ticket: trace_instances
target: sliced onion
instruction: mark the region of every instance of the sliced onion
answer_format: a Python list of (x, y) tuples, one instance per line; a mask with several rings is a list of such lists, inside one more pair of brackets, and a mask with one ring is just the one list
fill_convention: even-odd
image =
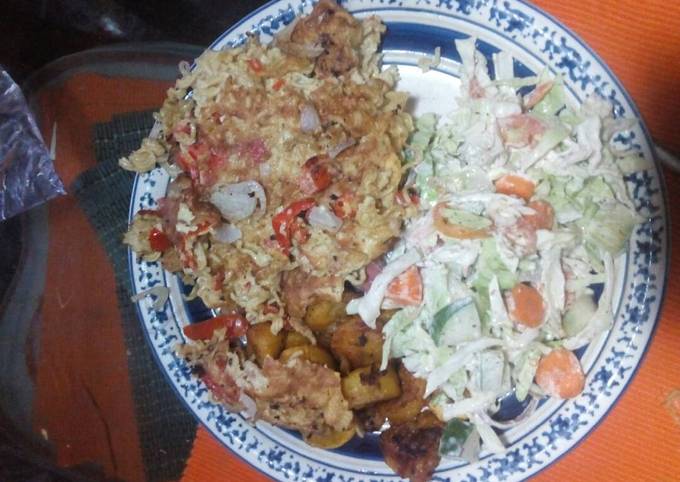
[(240, 394), (239, 401), (244, 408), (242, 412), (246, 419), (250, 419), (254, 418), (257, 412), (257, 407), (255, 401), (249, 396), (242, 392)]
[(257, 212), (258, 216), (263, 214), (266, 210), (267, 202), (266, 195), (264, 189), (261, 184), (255, 181), (249, 181), (247, 182), (252, 191), (250, 192), (254, 193), (255, 197), (258, 201), (258, 210)]
[(349, 138), (338, 144), (332, 148), (328, 150), (327, 154), (331, 159), (335, 159), (338, 155), (348, 148), (354, 146), (356, 143), (355, 139)]
[(257, 202), (255, 198), (250, 196), (248, 192), (236, 192), (227, 188), (223, 188), (215, 191), (211, 194), (210, 199), (211, 203), (217, 207), (224, 218), (231, 221), (238, 221), (246, 218), (252, 215), (256, 208)]
[(342, 220), (324, 206), (314, 206), (309, 211), (307, 215), (307, 220), (309, 224), (315, 227), (319, 227), (334, 232), (338, 231), (342, 225)]
[(316, 110), (314, 106), (310, 103), (306, 103), (301, 107), (300, 118), (300, 128), (303, 132), (308, 133), (313, 132), (321, 127), (320, 119)]
[(382, 271), (386, 263), (383, 257), (371, 262), (365, 267), (365, 279), (364, 283), (359, 288), (365, 293), (369, 290), (371, 285), (373, 281)]
[(264, 162), (259, 165), (259, 169), (260, 175), (263, 178), (269, 177), (271, 173), (271, 166), (268, 162)]
[(234, 242), (241, 238), (242, 234), (241, 230), (237, 227), (232, 224), (228, 223), (224, 223), (217, 227), (214, 232), (214, 236), (218, 241), (229, 244)]
[(216, 206), (224, 218), (232, 222), (245, 219), (252, 215), (257, 208), (259, 214), (263, 213), (266, 209), (266, 197), (263, 187), (257, 182), (252, 180), (243, 182), (221, 186), (212, 192), (210, 198), (211, 203)]

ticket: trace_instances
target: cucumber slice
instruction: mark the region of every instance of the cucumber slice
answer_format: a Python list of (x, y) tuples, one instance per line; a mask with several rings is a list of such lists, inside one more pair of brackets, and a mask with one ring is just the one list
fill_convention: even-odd
[(489, 228), (492, 224), (491, 220), (487, 218), (464, 210), (452, 208), (446, 208), (442, 210), (442, 215), (447, 219), (450, 224), (464, 227), (473, 230), (479, 230)]
[(574, 336), (582, 331), (593, 317), (597, 309), (597, 305), (594, 301), (592, 296), (588, 294), (585, 294), (578, 297), (564, 315), (563, 320), (563, 328), (567, 336)]
[(481, 322), (474, 302), (472, 298), (468, 297), (454, 301), (438, 311), (434, 317), (432, 325), (432, 337), (437, 345), (445, 345), (452, 346), (467, 341), (475, 340), (481, 336)]

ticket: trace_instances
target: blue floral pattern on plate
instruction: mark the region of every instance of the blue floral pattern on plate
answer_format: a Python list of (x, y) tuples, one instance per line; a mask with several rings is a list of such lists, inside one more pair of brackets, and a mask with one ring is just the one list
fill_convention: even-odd
[[(666, 198), (659, 167), (653, 159), (649, 135), (642, 123), (618, 138), (619, 144), (638, 150), (648, 162), (648, 168), (626, 178), (637, 209), (647, 220), (634, 231), (627, 255), (618, 260), (619, 294), (614, 328), (589, 346), (581, 359), (588, 375), (584, 393), (573, 401), (546, 401), (528, 421), (502, 434), (509, 446), (504, 455), (481, 454), (479, 462), (470, 465), (444, 459), (436, 472), (434, 480), (520, 480), (537, 473), (573, 447), (599, 423), (620, 397), (642, 360), (658, 318), (665, 287), (668, 250)], [(436, 46), (441, 46), (443, 61), (439, 70), (450, 75), (456, 71), (446, 67), (460, 60), (451, 39), (475, 36), (485, 56), (502, 49), (513, 53), (517, 76), (539, 71), (545, 66), (564, 79), (572, 101), (578, 103), (593, 93), (611, 100), (617, 116), (640, 117), (637, 110), (617, 79), (588, 47), (554, 19), (530, 5), (517, 0), (349, 0), (341, 3), (358, 16), (380, 15), (389, 28), (383, 46), (386, 62), (413, 66), (419, 56), (431, 54)], [(277, 479), (295, 481), (383, 481), (399, 479), (378, 457), (368, 456), (376, 447), (357, 446), (344, 450), (324, 451), (306, 446), (297, 436), (264, 423), (251, 424), (210, 401), (206, 387), (192, 376), (188, 365), (174, 354), (175, 345), (184, 341), (181, 326), (191, 321), (193, 315), (181, 298), (182, 287), (176, 277), (163, 271), (159, 264), (140, 261), (130, 251), (129, 264), (135, 293), (160, 284), (170, 287), (170, 300), (161, 311), (154, 311), (151, 299), (143, 299), (136, 305), (150, 345), (165, 375), (187, 407), (223, 444), (254, 467)], [(217, 39), (211, 47), (217, 49), (242, 43), (247, 34), (260, 34), (265, 41), (313, 6), (309, 0), (273, 1), (252, 13)], [(167, 175), (158, 169), (136, 178), (130, 209), (131, 218), (137, 210), (155, 207), (157, 199), (164, 196), (168, 181)]]

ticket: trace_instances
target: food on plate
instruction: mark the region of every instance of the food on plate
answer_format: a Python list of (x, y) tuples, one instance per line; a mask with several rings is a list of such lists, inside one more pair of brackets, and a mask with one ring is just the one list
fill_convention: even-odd
[(342, 389), (350, 407), (354, 409), (358, 409), (387, 400), (395, 398), (401, 395), (401, 389), (399, 379), (394, 367), (389, 366), (384, 370), (379, 370), (375, 367), (370, 366), (355, 369), (342, 378)]
[(401, 476), (409, 479), (413, 482), (423, 482), (428, 481), (440, 461), (440, 446), (443, 433), (443, 424), (432, 412), (427, 411), (419, 413), (411, 423), (393, 426), (381, 433), (380, 444), (387, 464)]
[[(243, 312), (250, 323), (271, 322), (274, 333), (280, 331), (289, 317), (299, 325), (311, 301), (317, 298), (340, 303), (346, 281), (357, 275), (365, 265), (385, 252), (401, 231), (403, 220), (415, 211), (413, 205), (396, 201), (404, 171), (402, 152), (412, 127), (411, 116), (402, 110), (408, 96), (393, 89), (398, 76), (395, 68), (380, 71), (377, 49), (384, 27), (375, 16), (359, 21), (331, 1), (321, 1), (308, 16), (291, 25), (268, 46), (251, 37), (242, 47), (202, 53), (193, 69), (185, 68), (157, 116), (158, 127), (137, 152), (121, 160), (122, 167), (144, 173), (159, 163), (175, 175), (157, 209), (138, 212), (124, 241), (146, 260), (159, 260), (167, 270), (181, 273), (208, 307)], [(313, 330), (314, 313), (306, 314)]]
[(401, 195), (405, 143), (413, 127), (411, 117), (403, 109), (408, 95), (395, 91), (396, 68), (381, 70), (377, 49), (384, 26), (375, 16), (359, 21), (332, 1), (323, 0), (305, 17), (292, 24), (267, 46), (250, 37), (242, 47), (204, 52), (191, 70), (186, 65), (158, 115), (156, 128), (137, 151), (120, 161), (121, 167), (142, 173), (161, 165), (172, 177), (166, 196), (158, 201), (157, 209), (137, 212), (124, 240), (144, 261), (156, 261), (194, 287), (188, 298), (197, 297), (221, 314), (215, 318), (186, 326), (183, 334), (191, 342), (179, 348), (216, 400), (259, 419), (300, 431), (309, 444), (326, 448), (338, 447), (357, 431), (351, 407), (364, 407), (399, 396), (401, 388), (396, 369), (378, 370), (382, 354), (381, 333), (346, 315), (347, 282), (359, 287), (364, 281), (364, 267), (389, 249), (416, 208)]
[[(613, 293), (617, 284), (615, 265), (635, 225), (641, 221), (632, 202), (624, 178), (634, 152), (616, 150), (615, 134), (631, 127), (630, 121), (613, 117), (611, 104), (594, 96), (575, 108), (568, 103), (561, 82), (545, 73), (537, 77), (514, 78), (512, 58), (503, 53), (493, 54), (495, 80), (489, 77), (486, 58), (476, 50), (474, 38), (455, 41), (462, 60), (460, 94), (449, 117), (423, 116), (418, 119), (406, 153), (415, 166), (404, 187), (417, 189), (420, 213), (409, 221), (399, 242), (393, 247), (365, 293), (347, 303), (348, 313), (360, 316), (368, 328), (374, 326), (382, 309), (402, 308), (380, 326), (384, 336), (381, 369), (399, 360), (402, 368), (424, 384), (422, 397), (443, 425), (439, 454), (474, 461), (481, 447), (492, 452), (502, 452), (505, 446), (497, 429), (510, 428), (529, 416), (540, 398), (573, 399), (583, 391), (586, 377), (576, 352), (609, 328), (613, 322)], [(391, 446), (396, 439), (420, 436), (413, 427), (401, 428), (398, 417), (392, 416), (392, 427), (382, 437), (387, 462), (401, 475), (418, 479), (422, 466), (408, 464), (407, 452)], [(494, 419), (503, 399), (511, 395), (524, 404), (526, 410), (513, 420)], [(380, 408), (363, 419), (374, 427), (383, 423)], [(384, 404), (397, 404), (398, 397)]]
[[(160, 164), (173, 178), (157, 209), (138, 211), (124, 240), (144, 261), (157, 261), (194, 287), (188, 297), (198, 297), (220, 315), (183, 327), (186, 343), (177, 349), (208, 388), (214, 400), (249, 417), (299, 431), (308, 445), (332, 450), (367, 432), (378, 432), (386, 463), (400, 475), (415, 481), (428, 481), (443, 456), (475, 461), (481, 450), (504, 451), (501, 431), (528, 417), (541, 397), (574, 398), (584, 389), (586, 375), (575, 352), (611, 326), (616, 260), (640, 220), (629, 197), (620, 160), (632, 153), (618, 151), (611, 138), (630, 124), (612, 116), (610, 104), (594, 97), (575, 108), (568, 102), (561, 81), (546, 74), (516, 79), (509, 55), (493, 54), (495, 79), (489, 77), (486, 61), (471, 38), (455, 42), (462, 59), (460, 95), (451, 99), (452, 113), (443, 119), (427, 113), (414, 123), (404, 109), (408, 95), (395, 91), (396, 68), (381, 69), (377, 50), (384, 27), (375, 16), (357, 20), (331, 0), (320, 0), (310, 14), (297, 20), (266, 45), (253, 37), (235, 49), (205, 52), (169, 92), (153, 133), (138, 150), (120, 162), (124, 168), (145, 173)], [(494, 419), (503, 399), (510, 396), (525, 404), (525, 411), (513, 420)]]

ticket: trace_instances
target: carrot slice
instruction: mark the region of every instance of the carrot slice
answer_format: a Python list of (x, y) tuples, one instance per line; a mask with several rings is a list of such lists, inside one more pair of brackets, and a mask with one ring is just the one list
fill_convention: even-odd
[(535, 288), (527, 284), (519, 283), (512, 288), (508, 301), (509, 309), (509, 313), (512, 320), (521, 325), (531, 328), (536, 328), (542, 324), (545, 310), (542, 296)]
[(417, 306), (422, 302), (423, 294), (423, 285), (421, 276), (417, 267), (411, 266), (391, 282), (388, 286), (386, 291), (385, 298), (400, 306)]
[(496, 192), (498, 193), (517, 196), (526, 200), (530, 199), (534, 195), (535, 185), (532, 181), (521, 176), (510, 174), (506, 174), (499, 178), (495, 183)]
[(438, 203), (433, 210), (433, 220), (435, 229), (442, 234), (446, 236), (458, 239), (477, 239), (489, 237), (490, 234), (488, 229), (473, 229), (459, 225), (450, 223), (443, 214), (442, 212), (446, 207), (446, 203)]
[(537, 230), (539, 229), (543, 229), (547, 230), (552, 229), (554, 222), (554, 210), (549, 202), (538, 200), (540, 201), (532, 201), (527, 204), (527, 206), (535, 211), (535, 214), (523, 216), (527, 222)]
[(579, 395), (583, 390), (585, 383), (585, 376), (579, 361), (573, 352), (563, 348), (559, 348), (542, 357), (539, 361), (535, 377), (535, 381), (545, 393), (553, 397), (564, 399), (573, 398)]
[(524, 108), (527, 109), (531, 109), (543, 99), (550, 91), (554, 85), (554, 81), (551, 80), (537, 84), (533, 90), (523, 98)]

